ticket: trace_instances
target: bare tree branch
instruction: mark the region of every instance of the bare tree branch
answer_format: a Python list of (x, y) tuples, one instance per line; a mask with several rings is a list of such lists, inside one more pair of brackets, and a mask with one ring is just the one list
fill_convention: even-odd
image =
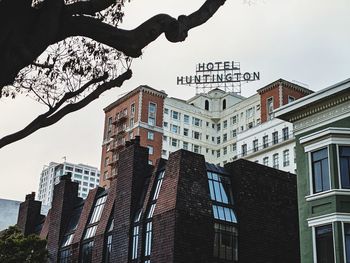
[(133, 30), (125, 30), (116, 28), (91, 17), (79, 16), (71, 16), (64, 19), (61, 34), (57, 40), (61, 40), (71, 36), (84, 36), (105, 44), (118, 50), (131, 57), (139, 57), (142, 53), (142, 49), (157, 38), (163, 33), (169, 41), (174, 42), (184, 41), (186, 39), (189, 30), (202, 24), (209, 20), (226, 0), (207, 0), (200, 9), (188, 16), (181, 16), (177, 19), (165, 14), (160, 14), (151, 18)]
[(5, 146), (11, 143), (15, 142), (24, 138), (31, 134), (40, 129), (51, 125), (57, 122), (65, 116), (75, 111), (79, 110), (98, 98), (102, 93), (114, 87), (120, 87), (124, 82), (132, 77), (132, 70), (127, 70), (126, 72), (116, 78), (104, 83), (100, 85), (92, 92), (87, 96), (78, 102), (73, 104), (69, 104), (60, 109), (56, 112), (53, 112), (51, 109), (47, 112), (41, 115), (36, 118), (28, 125), (23, 129), (19, 131), (4, 137), (0, 139), (0, 149)]

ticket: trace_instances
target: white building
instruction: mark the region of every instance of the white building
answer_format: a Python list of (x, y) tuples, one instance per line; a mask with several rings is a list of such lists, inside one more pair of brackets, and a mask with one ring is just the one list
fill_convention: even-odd
[(226, 92), (219, 89), (214, 89), (207, 93), (197, 95), (187, 101), (166, 97), (164, 101), (162, 158), (168, 158), (169, 153), (181, 148), (205, 155), (206, 160), (216, 164), (223, 165), (237, 158), (243, 158), (286, 171), (295, 173), (294, 150), (295, 144), (292, 125), (284, 121), (273, 119), (272, 114), (273, 110), (294, 100), (311, 93), (312, 91), (290, 82), (280, 79), (258, 90), (258, 93), (248, 98), (245, 98), (234, 93)]
[(43, 205), (50, 206), (52, 201), (54, 185), (58, 183), (61, 176), (69, 172), (72, 174), (72, 181), (79, 182), (79, 197), (86, 198), (89, 190), (94, 188), (99, 185), (99, 178), (100, 174), (97, 168), (90, 166), (82, 164), (75, 164), (66, 162), (60, 163), (50, 162), (49, 166), (44, 166), (43, 171), (42, 169), (39, 185), (38, 195), (37, 197), (40, 202), (41, 200)]

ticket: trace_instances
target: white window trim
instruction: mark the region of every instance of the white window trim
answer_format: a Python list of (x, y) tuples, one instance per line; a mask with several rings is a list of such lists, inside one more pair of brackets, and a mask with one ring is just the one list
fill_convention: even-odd
[(322, 192), (316, 194), (312, 194), (305, 197), (306, 201), (312, 201), (320, 199), (331, 196), (339, 195), (348, 196), (350, 195), (350, 189), (334, 189), (330, 190)]
[(339, 188), (343, 190), (349, 190), (350, 192), (350, 189), (346, 188), (343, 188), (341, 180), (340, 162), (340, 160), (339, 147), (346, 146), (350, 147), (350, 140), (348, 140), (347, 144), (337, 144), (336, 147), (337, 166), (338, 176), (339, 184)]
[[(312, 196), (317, 195), (321, 193), (327, 192), (333, 189), (332, 181), (331, 179), (330, 160), (330, 149), (329, 145), (323, 145), (319, 148), (316, 148), (315, 150), (308, 152), (309, 172), (309, 187), (310, 195), (308, 196)], [(325, 191), (317, 193), (314, 193), (313, 190), (313, 183), (312, 164), (312, 159), (311, 155), (313, 151), (314, 152), (318, 150), (322, 150), (323, 148), (327, 148), (328, 160), (328, 172), (329, 178), (330, 190)], [(306, 149), (305, 150), (307, 153)]]
[(332, 230), (333, 246), (333, 250), (334, 262), (337, 263), (336, 256), (335, 244), (334, 227), (334, 221), (323, 224), (317, 225), (316, 225), (312, 227), (312, 231), (313, 249), (313, 255), (314, 263), (317, 263), (317, 256), (316, 239), (316, 233), (315, 228), (321, 226), (331, 224), (332, 226)]

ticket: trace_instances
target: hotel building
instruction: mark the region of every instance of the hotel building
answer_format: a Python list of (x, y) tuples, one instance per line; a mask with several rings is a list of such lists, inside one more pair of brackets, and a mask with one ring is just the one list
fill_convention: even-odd
[(105, 108), (105, 129), (102, 150), (100, 186), (109, 186), (109, 180), (116, 177), (119, 152), (124, 148), (125, 142), (137, 135), (141, 136), (141, 144), (149, 149), (149, 163), (154, 164), (157, 159), (161, 157), (167, 159), (170, 153), (179, 149), (183, 149), (204, 155), (208, 162), (223, 165), (238, 158), (242, 158), (286, 171), (294, 173), (296, 168), (294, 161), (294, 141), (292, 125), (287, 122), (273, 119), (272, 111), (313, 92), (301, 86), (282, 79), (280, 79), (262, 88), (253, 96), (246, 98), (232, 92), (226, 92), (220, 89), (213, 89), (206, 93), (201, 93), (186, 101), (181, 99), (168, 97), (165, 92), (156, 90), (146, 86), (139, 87)]

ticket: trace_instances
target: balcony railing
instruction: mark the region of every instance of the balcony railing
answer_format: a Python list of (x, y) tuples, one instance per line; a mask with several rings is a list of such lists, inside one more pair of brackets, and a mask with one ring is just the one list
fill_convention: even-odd
[(119, 112), (116, 116), (113, 122), (111, 123), (116, 124), (118, 124), (126, 120), (127, 118), (127, 114), (123, 112)]

